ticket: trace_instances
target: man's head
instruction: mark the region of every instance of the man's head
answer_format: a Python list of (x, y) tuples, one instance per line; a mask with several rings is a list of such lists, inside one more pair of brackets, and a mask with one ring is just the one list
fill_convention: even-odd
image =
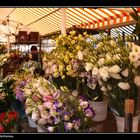
[(36, 46), (32, 46), (31, 48), (31, 52), (37, 52), (37, 47)]
[(38, 61), (38, 51), (36, 46), (32, 46), (31, 49), (31, 55), (32, 55), (31, 59), (34, 61)]

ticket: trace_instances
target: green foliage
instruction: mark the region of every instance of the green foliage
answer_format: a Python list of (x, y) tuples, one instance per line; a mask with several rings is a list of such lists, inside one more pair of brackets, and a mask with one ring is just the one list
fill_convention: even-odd
[(76, 88), (77, 82), (77, 78), (75, 77), (67, 76), (67, 74), (63, 80), (61, 77), (57, 77), (57, 78), (52, 77), (52, 81), (55, 86), (60, 89), (61, 86), (65, 86), (69, 89), (74, 90), (76, 90), (77, 86)]
[(12, 84), (16, 81), (12, 79), (13, 80), (5, 81), (3, 83), (3, 90), (6, 94), (6, 96), (5, 103), (10, 104), (11, 104), (12, 101), (15, 100), (15, 96), (11, 86), (12, 86)]
[(122, 117), (126, 116), (125, 115), (124, 109), (125, 99), (133, 99), (134, 101), (134, 116), (137, 115), (138, 111), (137, 113), (138, 109), (137, 111), (137, 99), (138, 93), (137, 88), (134, 84), (133, 91), (134, 89), (134, 93), (132, 90), (124, 92), (123, 90), (118, 88), (114, 86), (110, 92), (110, 94), (108, 94), (109, 98), (109, 106), (117, 112), (117, 116), (118, 115)]
[(84, 82), (83, 83), (80, 79), (79, 82), (77, 86), (77, 88), (80, 94), (83, 95), (88, 99), (92, 101), (94, 100), (95, 101), (103, 101), (104, 97), (103, 93), (100, 88), (101, 88), (98, 82), (97, 83), (96, 88), (94, 89), (92, 89), (86, 85), (88, 84)]

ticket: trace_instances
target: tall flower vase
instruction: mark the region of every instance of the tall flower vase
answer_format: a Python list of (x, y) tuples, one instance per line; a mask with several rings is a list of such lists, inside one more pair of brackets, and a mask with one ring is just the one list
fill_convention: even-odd
[(106, 100), (102, 101), (99, 102), (97, 100), (96, 102), (94, 101), (89, 101), (90, 106), (94, 108), (92, 109), (94, 109), (96, 114), (93, 119), (93, 120), (97, 122), (106, 120), (107, 118), (107, 108), (108, 104)]
[[(116, 122), (117, 128), (117, 132), (124, 132), (124, 125), (125, 121), (124, 123), (125, 119), (124, 117), (120, 117), (115, 115)], [(133, 128), (132, 132), (138, 132), (138, 125), (139, 115), (134, 117), (133, 118)]]

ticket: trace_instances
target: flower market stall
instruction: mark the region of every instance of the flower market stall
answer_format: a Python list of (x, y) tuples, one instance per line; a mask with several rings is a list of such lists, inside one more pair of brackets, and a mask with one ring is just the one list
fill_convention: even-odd
[[(131, 132), (140, 132), (139, 126), (140, 82), (140, 55), (139, 16), (140, 8), (0, 8), (0, 15), (2, 19), (0, 21), (0, 28), (1, 34), (5, 36), (0, 38), (2, 43), (0, 45), (0, 133), (18, 132), (22, 133), (26, 132), (47, 133), (75, 133), (118, 132), (125, 132), (128, 125), (132, 127)], [(130, 100), (134, 102), (131, 112), (131, 118), (127, 119), (126, 110), (129, 110), (129, 105), (126, 109), (126, 101)], [(111, 128), (107, 129), (108, 125)]]

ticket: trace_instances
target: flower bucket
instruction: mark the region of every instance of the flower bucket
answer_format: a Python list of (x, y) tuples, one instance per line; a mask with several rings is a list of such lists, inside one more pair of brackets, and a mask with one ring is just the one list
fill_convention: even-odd
[(90, 106), (94, 108), (92, 109), (94, 109), (96, 114), (93, 119), (93, 120), (98, 122), (99, 121), (103, 121), (107, 119), (107, 105), (108, 107), (107, 101), (96, 102), (94, 101), (89, 101)]
[(46, 126), (38, 125), (37, 126), (37, 132), (42, 133), (43, 132), (47, 132), (47, 131), (45, 127)]
[(37, 126), (33, 120), (32, 120), (30, 116), (27, 116), (29, 125), (29, 127), (33, 128), (37, 128)]
[[(124, 123), (125, 119), (124, 117), (120, 117), (115, 115), (116, 122), (117, 128), (117, 132), (124, 132), (124, 125), (125, 121)], [(132, 132), (138, 132), (138, 123), (139, 115), (134, 117), (133, 118), (133, 127), (132, 130), (133, 128)]]

